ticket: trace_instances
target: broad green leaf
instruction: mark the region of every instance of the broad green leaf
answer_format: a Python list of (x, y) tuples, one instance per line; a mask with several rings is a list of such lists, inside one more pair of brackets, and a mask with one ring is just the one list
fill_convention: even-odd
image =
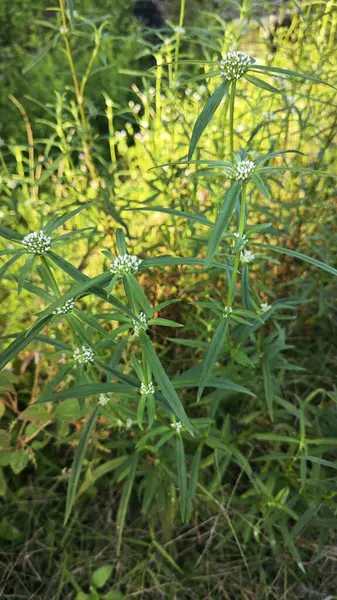
[(68, 484), (65, 517), (65, 523), (67, 523), (69, 517), (73, 506), (77, 489), (82, 467), (90, 437), (94, 427), (98, 414), (99, 407), (98, 405), (87, 420), (81, 434), (80, 440), (76, 450)]
[(138, 462), (138, 456), (136, 453), (129, 464), (129, 470), (127, 478), (125, 483), (123, 489), (118, 509), (116, 522), (117, 528), (117, 544), (116, 551), (117, 557), (119, 557), (121, 548), (122, 538), (125, 522), (128, 505), (131, 493), (134, 483)]
[(226, 193), (222, 207), (219, 213), (209, 240), (206, 257), (206, 264), (211, 261), (220, 243), (225, 230), (231, 218), (241, 190), (242, 185), (241, 182), (234, 182)]
[(211, 120), (218, 107), (223, 99), (226, 95), (230, 85), (230, 81), (224, 80), (209, 99), (206, 104), (195, 123), (192, 134), (190, 144), (188, 155), (189, 160), (192, 158), (194, 151), (201, 136), (204, 130), (208, 124)]
[(81, 411), (78, 402), (75, 400), (67, 399), (61, 403), (56, 406), (55, 413), (56, 418), (63, 421), (72, 421), (77, 420), (81, 418)]
[(16, 449), (12, 454), (10, 465), (12, 469), (15, 474), (19, 474), (28, 464), (29, 460), (29, 456), (28, 452), (24, 449)]
[(100, 588), (104, 586), (107, 582), (111, 575), (113, 570), (113, 566), (111, 565), (103, 565), (103, 566), (95, 570), (92, 577), (93, 583), (95, 587)]
[(180, 501), (180, 511), (182, 523), (185, 523), (187, 504), (187, 483), (186, 466), (184, 446), (183, 441), (180, 435), (176, 435), (176, 458), (178, 477), (178, 481)]
[(193, 428), (187, 416), (179, 397), (165, 371), (153, 347), (149, 338), (145, 332), (140, 332), (140, 341), (146, 360), (148, 361), (157, 383), (169, 405), (177, 417), (183, 424), (192, 436), (193, 434)]
[(227, 333), (228, 325), (228, 319), (221, 318), (215, 331), (213, 337), (209, 346), (203, 363), (202, 368), (197, 396), (197, 400), (199, 401), (202, 395), (203, 391), (207, 384), (207, 382), (210, 377), (212, 373), (213, 368), (221, 353), (222, 352)]

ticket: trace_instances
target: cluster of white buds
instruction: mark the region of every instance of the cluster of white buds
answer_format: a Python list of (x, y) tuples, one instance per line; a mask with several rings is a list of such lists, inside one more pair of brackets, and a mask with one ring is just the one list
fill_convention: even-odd
[(75, 307), (75, 303), (73, 298), (69, 298), (71, 299), (66, 300), (66, 302), (62, 305), (56, 308), (53, 312), (54, 315), (63, 315), (68, 313), (72, 311)]
[(260, 308), (258, 312), (260, 313), (264, 313), (268, 311), (271, 307), (267, 302), (261, 302)]
[(110, 264), (110, 270), (112, 274), (122, 276), (128, 273), (132, 274), (137, 272), (140, 265), (142, 261), (133, 255), (125, 254), (117, 257), (114, 262)]
[(65, 34), (69, 33), (69, 31), (68, 27), (64, 25), (62, 25), (59, 30), (60, 34), (63, 35), (67, 35)]
[(240, 257), (242, 263), (250, 263), (254, 261), (255, 259), (255, 254), (249, 250), (248, 249), (244, 249), (241, 253)]
[(128, 418), (125, 423), (120, 419), (118, 419), (116, 423), (117, 427), (121, 429), (122, 428), (130, 429), (132, 425), (132, 419), (130, 418)]
[(95, 355), (93, 350), (90, 348), (83, 345), (80, 347), (76, 348), (73, 354), (73, 358), (78, 364), (82, 365), (95, 362), (94, 361)]
[(112, 394), (110, 393), (105, 393), (107, 394), (101, 393), (99, 396), (98, 404), (102, 406), (105, 406), (111, 399)]
[(173, 423), (173, 422), (170, 424), (171, 428), (175, 430), (178, 433), (182, 431), (183, 427), (182, 423), (179, 420), (177, 423)]
[(141, 383), (140, 391), (142, 395), (143, 395), (147, 396), (155, 393), (155, 387), (153, 383), (154, 382), (149, 382), (148, 386), (143, 383)]
[(235, 238), (236, 238), (238, 243), (244, 245), (249, 242), (248, 241), (247, 236), (244, 234), (240, 235), (240, 233), (238, 232), (236, 232), (233, 234)]
[(234, 312), (233, 311), (232, 307), (228, 307), (226, 306), (224, 307), (223, 316), (224, 318), (228, 317), (230, 313)]
[(39, 232), (33, 232), (29, 234), (23, 238), (22, 243), (26, 251), (37, 255), (41, 255), (49, 251), (51, 247), (51, 237), (46, 235), (41, 229)]
[(253, 63), (253, 59), (249, 57), (246, 53), (239, 51), (231, 51), (225, 55), (220, 63), (220, 69), (225, 79), (229, 81), (237, 80), (244, 75), (244, 74)]
[(141, 312), (138, 317), (138, 318), (140, 322), (137, 322), (134, 318), (132, 321), (133, 326), (135, 334), (139, 336), (140, 331), (146, 331), (148, 326), (147, 325), (147, 318), (144, 312)]
[(232, 178), (235, 180), (243, 181), (247, 181), (255, 169), (255, 164), (254, 162), (247, 159), (237, 163), (234, 168), (232, 174)]

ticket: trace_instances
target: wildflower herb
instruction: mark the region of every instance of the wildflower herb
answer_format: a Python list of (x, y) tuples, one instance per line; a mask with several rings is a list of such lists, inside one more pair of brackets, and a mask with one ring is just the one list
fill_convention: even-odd
[(80, 365), (83, 365), (94, 362), (95, 356), (94, 351), (90, 348), (84, 345), (80, 347), (75, 349), (73, 355), (74, 361)]
[(110, 264), (110, 270), (113, 275), (117, 275), (121, 277), (127, 274), (134, 274), (137, 272), (142, 261), (133, 255), (125, 254), (117, 257), (114, 262)]
[(223, 76), (226, 80), (231, 81), (240, 79), (247, 71), (254, 62), (254, 60), (245, 53), (240, 51), (231, 51), (225, 55), (220, 64), (220, 69)]
[(31, 233), (27, 235), (23, 238), (22, 243), (27, 252), (38, 255), (42, 255), (46, 253), (50, 250), (51, 246), (51, 237), (47, 235), (41, 230), (40, 231)]

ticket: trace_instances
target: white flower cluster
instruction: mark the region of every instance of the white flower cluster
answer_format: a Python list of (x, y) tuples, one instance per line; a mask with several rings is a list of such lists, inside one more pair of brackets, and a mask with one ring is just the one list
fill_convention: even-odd
[(132, 425), (132, 419), (130, 418), (128, 418), (125, 423), (120, 419), (117, 420), (116, 424), (118, 427), (119, 428), (123, 428), (130, 429)]
[(41, 229), (39, 232), (33, 232), (29, 234), (23, 238), (22, 242), (26, 251), (34, 254), (41, 255), (49, 251), (51, 247), (51, 237), (46, 235)]
[(247, 159), (236, 164), (233, 170), (232, 178), (236, 180), (247, 181), (255, 169), (255, 164), (254, 162)]
[(241, 252), (240, 258), (241, 256), (241, 262), (244, 263), (249, 263), (253, 262), (255, 258), (255, 254), (250, 251), (251, 250), (245, 249)]
[(53, 312), (54, 315), (63, 315), (68, 313), (72, 311), (75, 307), (75, 303), (73, 298), (69, 298), (71, 299), (66, 300), (66, 302), (62, 305), (56, 308)]
[(270, 305), (266, 302), (262, 302), (260, 306), (260, 310), (259, 311), (260, 313), (264, 313), (268, 311), (271, 307), (271, 305)]
[(156, 393), (155, 392), (155, 387), (152, 381), (147, 386), (143, 383), (141, 383), (140, 391), (142, 395), (148, 396), (148, 395)]
[(229, 81), (238, 80), (248, 69), (252, 65), (254, 61), (245, 53), (240, 51), (231, 51), (225, 55), (220, 64), (220, 69), (225, 79)]
[(111, 399), (112, 394), (110, 393), (105, 393), (107, 394), (101, 393), (99, 396), (98, 404), (102, 406), (105, 406)]
[(225, 306), (224, 308), (223, 317), (225, 318), (229, 316), (229, 314), (233, 312), (233, 311), (232, 307), (229, 307)]
[(95, 362), (94, 361), (95, 355), (93, 350), (90, 348), (83, 345), (82, 346), (81, 348), (76, 348), (73, 354), (73, 358), (78, 364), (82, 365)]
[(112, 274), (122, 276), (128, 273), (136, 273), (142, 261), (133, 255), (125, 254), (117, 257), (114, 262), (110, 264), (110, 270)]
[(239, 232), (235, 232), (233, 235), (237, 240), (239, 244), (245, 245), (248, 241), (247, 236), (244, 234), (242, 234), (241, 236)]
[(182, 431), (183, 427), (182, 423), (179, 420), (177, 423), (173, 423), (173, 422), (170, 424), (171, 428), (175, 430), (178, 433)]
[(147, 329), (147, 320), (146, 316), (144, 312), (141, 312), (138, 317), (140, 323), (133, 319), (132, 322), (135, 334), (139, 336), (140, 331), (146, 331)]

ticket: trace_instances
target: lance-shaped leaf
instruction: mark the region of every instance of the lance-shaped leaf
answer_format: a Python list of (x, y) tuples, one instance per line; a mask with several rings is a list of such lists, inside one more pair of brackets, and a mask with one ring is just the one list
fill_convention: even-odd
[(29, 330), (18, 335), (15, 339), (0, 355), (0, 370), (2, 370), (9, 361), (10, 361), (22, 350), (35, 339), (37, 339), (38, 334), (45, 326), (50, 320), (52, 315), (49, 315), (40, 320), (32, 326)]
[(77, 214), (83, 210), (87, 208), (93, 204), (93, 201), (82, 205), (79, 207), (61, 216), (56, 215), (48, 222), (44, 228), (44, 232), (48, 234), (52, 233), (56, 229), (60, 227)]
[(88, 419), (82, 431), (79, 443), (76, 450), (68, 484), (66, 505), (65, 518), (65, 523), (67, 522), (71, 512), (77, 489), (83, 463), (90, 438), (92, 432), (98, 415), (99, 405), (98, 405)]
[(256, 72), (265, 72), (273, 74), (276, 73), (283, 75), (287, 75), (293, 77), (299, 78), (304, 80), (308, 80), (323, 84), (333, 88), (333, 89), (337, 89), (336, 87), (317, 77), (307, 74), (300, 73), (290, 70), (277, 67), (266, 66), (262, 65), (257, 65), (253, 64), (255, 65), (249, 69), (249, 73), (253, 71)]
[(192, 133), (188, 156), (189, 161), (192, 157), (197, 144), (204, 130), (212, 118), (215, 112), (220, 104), (222, 100), (226, 95), (230, 85), (230, 81), (224, 80), (209, 99), (206, 104), (204, 108), (200, 114), (196, 122)]
[(178, 481), (180, 501), (180, 507), (181, 519), (184, 524), (185, 521), (187, 505), (187, 483), (186, 466), (184, 446), (183, 441), (180, 435), (176, 435), (176, 458), (178, 477)]
[(123, 490), (118, 509), (116, 522), (117, 526), (117, 556), (119, 556), (120, 552), (121, 545), (127, 510), (130, 497), (133, 486), (137, 468), (138, 462), (138, 454), (134, 454), (129, 465), (129, 470), (127, 478), (123, 488)]
[(215, 331), (212, 339), (207, 351), (204, 361), (202, 365), (202, 370), (199, 385), (197, 396), (197, 400), (199, 401), (202, 395), (203, 391), (207, 384), (207, 381), (210, 377), (214, 366), (217, 360), (221, 353), (226, 338), (228, 326), (228, 318), (221, 318), (217, 327)]
[(291, 256), (300, 260), (308, 263), (330, 273), (337, 276), (337, 269), (323, 262), (308, 256), (296, 251), (290, 250), (286, 248), (260, 243), (251, 242), (251, 246), (252, 245), (259, 247), (265, 248), (274, 252)]
[(237, 201), (239, 196), (242, 185), (241, 182), (237, 181), (232, 184), (225, 196), (224, 201), (219, 213), (213, 230), (209, 240), (206, 257), (206, 263), (209, 263), (212, 259), (220, 243), (223, 234), (232, 216)]
[(161, 391), (171, 408), (177, 417), (183, 424), (192, 436), (193, 434), (193, 428), (188, 418), (178, 395), (172, 383), (166, 373), (153, 347), (149, 338), (146, 333), (140, 331), (140, 341), (145, 357), (148, 362)]

